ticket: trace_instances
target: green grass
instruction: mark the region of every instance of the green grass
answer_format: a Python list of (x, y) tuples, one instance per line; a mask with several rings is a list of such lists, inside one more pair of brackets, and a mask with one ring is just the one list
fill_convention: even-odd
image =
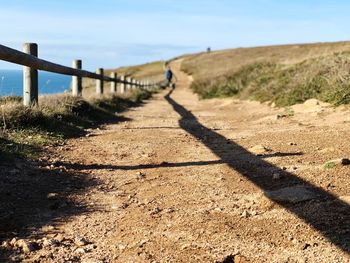
[(324, 166), (325, 169), (332, 169), (336, 167), (336, 163), (331, 161), (327, 162)]
[(5, 164), (10, 162), (16, 158), (23, 158), (30, 159), (37, 158), (41, 153), (44, 146), (60, 145), (64, 139), (84, 135), (85, 129), (97, 127), (101, 124), (111, 122), (117, 122), (124, 119), (115, 115), (116, 112), (121, 112), (129, 108), (140, 105), (142, 101), (150, 97), (152, 93), (145, 90), (136, 90), (123, 97), (109, 95), (109, 96), (96, 97), (86, 100), (79, 98), (75, 98), (69, 95), (61, 95), (49, 96), (40, 98), (39, 106), (29, 107), (22, 106), (20, 98), (16, 97), (6, 97), (0, 99), (0, 164)]

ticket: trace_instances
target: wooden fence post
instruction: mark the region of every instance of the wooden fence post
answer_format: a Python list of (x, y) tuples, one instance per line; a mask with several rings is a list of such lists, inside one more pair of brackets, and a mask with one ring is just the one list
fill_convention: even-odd
[[(72, 96), (75, 97), (82, 96), (82, 78), (77, 76), (72, 76)], [(80, 60), (73, 60), (72, 65), (73, 68), (76, 69), (82, 69), (82, 61)]]
[(126, 85), (126, 89), (128, 92), (131, 88), (131, 78), (129, 77), (127, 77), (126, 80), (128, 83)]
[[(116, 81), (111, 81), (111, 93), (114, 94), (117, 92), (117, 81), (115, 80)], [(111, 72), (110, 77), (114, 79), (118, 78), (117, 77), (117, 73), (115, 72)]]
[[(38, 70), (28, 67), (24, 66), (23, 69), (23, 102), (24, 106), (31, 106), (35, 104), (38, 104)], [(38, 45), (34, 43), (25, 43), (23, 47), (23, 52), (31, 55), (37, 57), (38, 55)]]
[(125, 81), (125, 77), (123, 74), (120, 78), (121, 82), (120, 87), (120, 93), (123, 94), (125, 93), (125, 88), (126, 86)]
[(96, 80), (96, 93), (99, 95), (103, 94), (104, 85), (103, 76), (104, 72), (103, 68), (99, 68), (96, 72), (97, 74), (101, 75), (101, 78)]

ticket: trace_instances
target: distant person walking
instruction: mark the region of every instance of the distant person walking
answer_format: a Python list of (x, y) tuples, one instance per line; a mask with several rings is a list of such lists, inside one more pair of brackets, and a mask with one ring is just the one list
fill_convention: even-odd
[(175, 87), (175, 83), (173, 81), (174, 78), (176, 81), (176, 77), (171, 69), (169, 65), (168, 66), (167, 64), (166, 69), (165, 75), (167, 83), (167, 87), (170, 87), (174, 89)]

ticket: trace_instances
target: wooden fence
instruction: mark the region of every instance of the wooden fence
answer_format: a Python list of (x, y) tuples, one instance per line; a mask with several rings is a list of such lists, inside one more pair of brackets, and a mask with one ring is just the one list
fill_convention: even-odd
[(9, 62), (21, 65), (23, 65), (23, 105), (28, 106), (38, 104), (38, 70), (40, 70), (72, 76), (72, 96), (82, 96), (82, 78), (91, 78), (96, 80), (96, 94), (103, 94), (104, 88), (104, 81), (107, 81), (111, 83), (111, 92), (114, 93), (117, 91), (117, 84), (120, 84), (120, 92), (124, 93), (128, 90), (137, 88), (148, 89), (156, 88), (156, 84), (141, 80), (135, 80), (128, 76), (119, 76), (113, 71), (110, 76), (104, 76), (104, 71), (101, 67), (95, 73), (84, 70), (82, 70), (82, 60), (74, 60), (71, 67), (64, 66), (44, 60), (38, 58), (38, 45), (34, 43), (25, 43), (23, 47), (23, 52), (1, 45), (0, 46), (0, 59)]

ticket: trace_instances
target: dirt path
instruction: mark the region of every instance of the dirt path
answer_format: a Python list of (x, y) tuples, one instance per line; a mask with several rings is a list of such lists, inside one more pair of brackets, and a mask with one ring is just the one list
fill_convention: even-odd
[[(50, 161), (74, 176), (90, 182), (89, 186), (65, 196), (70, 202), (54, 208), (63, 214), (73, 203), (84, 209), (60, 217), (32, 231), (28, 240), (36, 241), (42, 248), (28, 254), (17, 256), (17, 260), (44, 262), (221, 262), (276, 262), (350, 262), (349, 252), (350, 232), (349, 183), (350, 167), (341, 165), (326, 170), (322, 165), (328, 160), (350, 156), (349, 137), (349, 111), (343, 108), (333, 109), (312, 101), (284, 112), (256, 102), (244, 102), (231, 99), (220, 99), (201, 101), (188, 89), (191, 80), (179, 70), (181, 61), (175, 61), (172, 66), (179, 80), (174, 92), (164, 91), (140, 107), (122, 115), (130, 121), (109, 125), (99, 130), (92, 130), (88, 137), (69, 140), (64, 146), (54, 149)], [(79, 180), (73, 186), (79, 188)]]

